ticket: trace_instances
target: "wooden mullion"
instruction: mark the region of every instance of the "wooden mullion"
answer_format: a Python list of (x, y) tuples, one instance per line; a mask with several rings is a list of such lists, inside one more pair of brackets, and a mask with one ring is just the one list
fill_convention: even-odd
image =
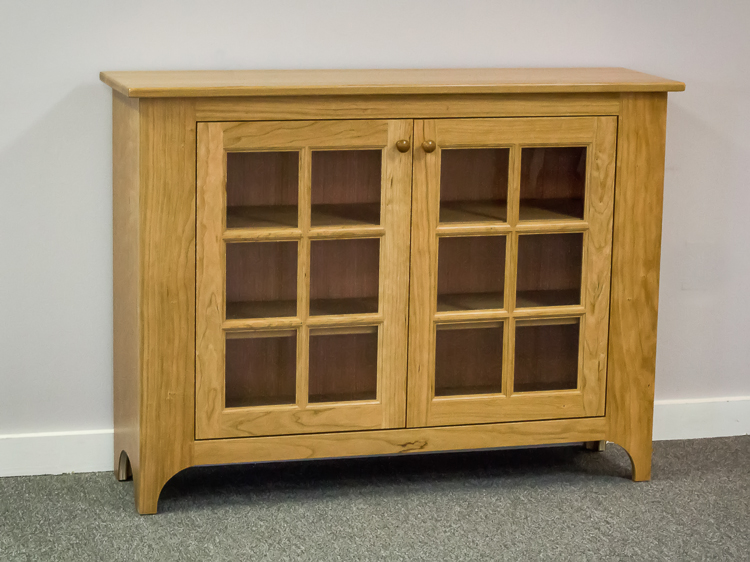
[(301, 325), (298, 332), (297, 349), (296, 392), (296, 405), (303, 410), (308, 405), (309, 375), (309, 330), (307, 323), (309, 316), (310, 286), (310, 241), (309, 236), (311, 217), (311, 193), (312, 155), (310, 147), (305, 147), (300, 150), (299, 167), (298, 218), (298, 224), (301, 235), (298, 247), (297, 312)]

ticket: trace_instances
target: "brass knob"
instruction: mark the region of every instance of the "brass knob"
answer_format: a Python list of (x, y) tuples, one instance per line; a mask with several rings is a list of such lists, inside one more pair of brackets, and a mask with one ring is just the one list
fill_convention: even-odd
[(425, 153), (430, 153), (434, 152), (437, 146), (435, 142), (431, 140), (427, 141), (423, 141), (422, 146), (422, 147)]
[(410, 148), (410, 144), (409, 140), (405, 139), (396, 142), (396, 146), (399, 151), (403, 153), (407, 152)]

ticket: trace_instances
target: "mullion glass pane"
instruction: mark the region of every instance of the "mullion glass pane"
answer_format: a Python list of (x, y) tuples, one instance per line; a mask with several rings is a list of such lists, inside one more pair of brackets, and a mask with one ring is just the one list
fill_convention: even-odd
[(259, 406), (295, 403), (296, 379), (296, 330), (289, 333), (272, 332), (255, 334), (251, 337), (238, 336), (226, 338), (225, 361), (225, 399), (227, 408)]
[(465, 326), (459, 324), (449, 325), (438, 325), (436, 332), (435, 379), (435, 396), (482, 394), (502, 392), (503, 336), (503, 324), (489, 324)]
[(516, 308), (576, 305), (581, 303), (581, 281), (582, 277), (583, 233), (562, 233), (558, 234), (519, 235), (518, 240), (518, 252), (516, 298)]
[(309, 347), (309, 399), (310, 403), (319, 402), (375, 400), (377, 393), (378, 327), (360, 328), (352, 328), (349, 334), (346, 329), (336, 330), (332, 333), (328, 333), (324, 330), (312, 330), (310, 334)]
[(334, 151), (312, 151), (311, 223), (312, 227), (321, 226), (362, 225), (380, 224), (382, 157), (382, 150), (338, 150)]
[(535, 320), (516, 321), (514, 371), (514, 392), (522, 392), (576, 389), (578, 377), (580, 320), (576, 319)]
[(226, 202), (227, 206), (227, 228), (288, 227), (296, 227), (298, 223), (297, 213), (298, 197), (299, 152), (229, 152), (227, 156)]
[(226, 248), (226, 319), (297, 316), (297, 242), (290, 242), (257, 242), (227, 243)]
[(507, 221), (507, 207), (510, 148), (483, 148), (481, 149), (441, 149), (440, 202), (439, 220), (444, 223), (463, 222)]
[(349, 240), (315, 240), (311, 241), (310, 308), (310, 316), (365, 313), (376, 313), (378, 309), (380, 239), (351, 239)]
[(438, 293), (437, 312), (486, 309), (504, 309), (504, 292), (506, 241), (505, 236), (481, 237), (440, 237), (438, 244)]
[(586, 147), (531, 147), (522, 149), (521, 162), (521, 183), (519, 220), (531, 220), (584, 219), (584, 209), (586, 174), (586, 161), (587, 151)]

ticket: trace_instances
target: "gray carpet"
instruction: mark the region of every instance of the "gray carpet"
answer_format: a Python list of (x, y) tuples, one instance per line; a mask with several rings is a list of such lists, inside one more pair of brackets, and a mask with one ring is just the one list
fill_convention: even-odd
[(185, 471), (168, 483), (162, 495), (159, 516), (139, 516), (134, 512), (132, 482), (118, 483), (110, 473), (0, 478), (0, 561), (265, 560), (428, 561), (487, 560), (750, 560), (750, 436), (707, 440), (656, 442), (652, 482), (636, 484), (629, 481), (629, 462), (623, 450), (611, 444), (605, 453), (585, 452), (579, 447), (551, 448), (199, 468)]

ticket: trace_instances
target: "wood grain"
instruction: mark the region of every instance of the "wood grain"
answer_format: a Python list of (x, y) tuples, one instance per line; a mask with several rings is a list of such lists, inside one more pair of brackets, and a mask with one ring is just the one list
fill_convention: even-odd
[(140, 126), (139, 103), (138, 99), (129, 99), (113, 91), (113, 282), (113, 329), (114, 453), (114, 465), (117, 478), (124, 481), (128, 476), (128, 465), (121, 462), (121, 455), (126, 454), (136, 487), (140, 487), (140, 370), (139, 280), (140, 170)]
[(619, 113), (620, 99), (618, 93), (606, 94), (525, 94), (521, 95), (503, 94), (445, 95), (434, 94), (420, 95), (354, 95), (310, 96), (222, 98), (196, 98), (196, 110), (198, 119), (204, 121), (259, 121), (324, 119), (443, 118), (561, 116), (588, 115), (615, 115)]
[(627, 450), (632, 460), (634, 481), (649, 480), (651, 475), (652, 435), (660, 254), (666, 127), (667, 94), (639, 95), (623, 95), (623, 108), (618, 131), (618, 149), (611, 292), (607, 406), (607, 437)]
[(266, 96), (346, 94), (375, 94), (550, 93), (653, 91), (682, 91), (685, 85), (681, 83), (622, 68), (475, 68), (471, 69), (291, 70), (166, 71), (125, 71), (101, 72), (100, 79), (111, 87), (130, 97)]
[(336, 433), (300, 436), (265, 437), (248, 439), (197, 441), (193, 447), (193, 462), (197, 465), (340, 457), (442, 451), (450, 451), (567, 443), (604, 439), (605, 419), (600, 417), (565, 420), (525, 422), (430, 428), (385, 430), (350, 433)]
[(388, 134), (388, 122), (380, 120), (364, 120), (360, 121), (290, 121), (239, 123), (223, 123), (223, 144), (226, 151), (273, 150), (309, 148), (331, 149), (381, 148), (386, 145)]
[(140, 107), (141, 122), (140, 175), (140, 281), (139, 285), (141, 340), (141, 482), (135, 493), (140, 513), (155, 513), (160, 490), (169, 478), (190, 464), (191, 444), (194, 437), (195, 339), (195, 186), (196, 128), (192, 102), (188, 100), (142, 100)]

